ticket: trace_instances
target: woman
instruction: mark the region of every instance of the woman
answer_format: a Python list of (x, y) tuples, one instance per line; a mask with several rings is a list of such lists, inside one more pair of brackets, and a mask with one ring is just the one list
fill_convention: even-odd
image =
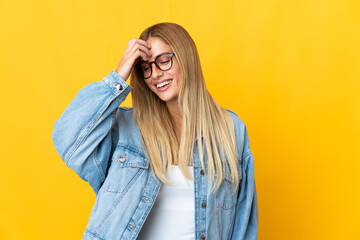
[[(53, 139), (56, 149), (66, 164), (91, 185), (97, 197), (83, 239), (216, 239), (257, 239), (257, 202), (254, 175), (253, 159), (245, 126), (235, 113), (221, 108), (213, 99), (206, 88), (196, 47), (193, 41), (185, 29), (175, 23), (160, 23), (146, 29), (139, 38), (130, 40), (117, 68), (101, 81), (93, 83), (81, 89), (54, 126)], [(118, 107), (132, 89), (133, 108)], [(125, 82), (131, 74), (131, 87)]]

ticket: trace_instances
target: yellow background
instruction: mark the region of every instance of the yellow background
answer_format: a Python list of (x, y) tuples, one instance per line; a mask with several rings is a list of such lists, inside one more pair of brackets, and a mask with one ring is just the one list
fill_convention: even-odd
[[(259, 239), (360, 239), (359, 145), (360, 141), (360, 2), (356, 0), (296, 0), (208, 1), (204, 0), (168, 1), (82, 1), (0, 0), (0, 42), (1, 104), (0, 239), (81, 239), (95, 199), (92, 189), (64, 164), (53, 147), (51, 137), (53, 125), (80, 88), (104, 77), (118, 65), (128, 40), (139, 36), (142, 30), (155, 23), (166, 21), (176, 22), (185, 27), (196, 42), (209, 90), (220, 105), (235, 111), (247, 125), (253, 154), (255, 158), (255, 172), (259, 205)], [(132, 105), (129, 97), (123, 105)]]

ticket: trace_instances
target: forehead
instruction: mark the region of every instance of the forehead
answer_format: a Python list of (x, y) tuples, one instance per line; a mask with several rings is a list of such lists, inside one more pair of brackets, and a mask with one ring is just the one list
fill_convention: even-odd
[(162, 53), (166, 52), (168, 53), (172, 53), (172, 51), (171, 47), (167, 44), (161, 39), (156, 37), (150, 37), (146, 42), (151, 45), (151, 49), (150, 50), (152, 54), (152, 55), (149, 60), (153, 61), (156, 57), (157, 56)]

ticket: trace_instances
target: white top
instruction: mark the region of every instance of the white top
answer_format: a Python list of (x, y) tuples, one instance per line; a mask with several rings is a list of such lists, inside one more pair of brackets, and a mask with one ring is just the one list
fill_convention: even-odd
[[(173, 185), (171, 186), (163, 184), (159, 192), (155, 202), (141, 230), (137, 239), (142, 240), (191, 240), (195, 239), (195, 217), (194, 188), (194, 181), (184, 177), (179, 167), (175, 165), (171, 165), (171, 174), (168, 174), (169, 180)], [(193, 172), (194, 170), (192, 166), (188, 166), (189, 173), (193, 178)]]

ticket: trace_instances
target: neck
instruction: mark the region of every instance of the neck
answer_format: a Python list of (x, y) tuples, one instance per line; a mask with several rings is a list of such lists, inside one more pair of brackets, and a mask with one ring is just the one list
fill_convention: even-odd
[(173, 100), (175, 101), (170, 101), (166, 102), (167, 107), (172, 118), (174, 124), (179, 134), (179, 136), (181, 135), (182, 127), (182, 110), (181, 110), (177, 100)]

